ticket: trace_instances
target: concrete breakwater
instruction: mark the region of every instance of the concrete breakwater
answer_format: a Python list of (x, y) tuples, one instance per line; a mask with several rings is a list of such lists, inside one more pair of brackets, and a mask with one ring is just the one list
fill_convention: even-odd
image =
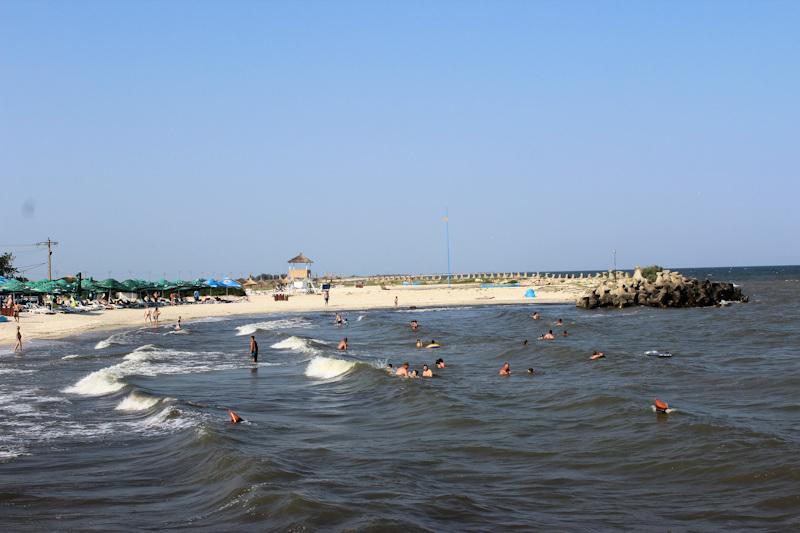
[(730, 302), (745, 302), (749, 300), (743, 295), (740, 288), (731, 283), (689, 278), (678, 273), (667, 270), (657, 272), (655, 279), (651, 281), (643, 276), (641, 269), (637, 267), (633, 275), (621, 273), (614, 277), (603, 278), (596, 288), (588, 289), (576, 302), (577, 307), (587, 309), (602, 307), (625, 307), (639, 305), (665, 308), (670, 307), (699, 307), (721, 305)]

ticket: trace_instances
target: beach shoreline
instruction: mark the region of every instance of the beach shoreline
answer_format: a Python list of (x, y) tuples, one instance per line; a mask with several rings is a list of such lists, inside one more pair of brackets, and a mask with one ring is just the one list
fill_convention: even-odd
[[(331, 312), (366, 311), (379, 309), (481, 306), (523, 304), (532, 306), (550, 304), (573, 304), (585, 287), (572, 284), (535, 288), (536, 298), (525, 298), (524, 293), (529, 287), (491, 288), (439, 287), (394, 287), (388, 290), (377, 287), (336, 287), (331, 292), (330, 303), (326, 306), (321, 295), (291, 295), (288, 301), (275, 301), (270, 294), (250, 295), (248, 301), (209, 304), (169, 305), (161, 307), (160, 325), (174, 324), (180, 316), (184, 323), (209, 318), (308, 312)], [(89, 333), (106, 332), (144, 326), (144, 309), (115, 309), (98, 312), (48, 315), (22, 313), (20, 323), (24, 343), (41, 339), (57, 339)], [(13, 346), (16, 332), (16, 322), (10, 321), (0, 324), (0, 344)], [(399, 304), (393, 304), (396, 296)]]

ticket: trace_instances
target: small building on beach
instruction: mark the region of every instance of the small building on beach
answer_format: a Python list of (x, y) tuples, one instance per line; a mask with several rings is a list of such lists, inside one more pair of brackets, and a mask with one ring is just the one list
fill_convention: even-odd
[(310, 258), (306, 257), (301, 251), (299, 254), (288, 261), (290, 265), (288, 276), (290, 280), (302, 280), (311, 279), (311, 273), (310, 266), (313, 262)]

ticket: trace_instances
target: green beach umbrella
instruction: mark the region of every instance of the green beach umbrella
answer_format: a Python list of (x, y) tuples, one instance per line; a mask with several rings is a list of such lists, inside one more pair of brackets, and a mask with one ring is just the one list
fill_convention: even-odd
[(15, 279), (9, 279), (0, 287), (0, 291), (7, 293), (19, 293), (30, 292), (25, 284)]
[(95, 287), (103, 290), (120, 291), (125, 291), (126, 287), (116, 280), (112, 278), (109, 278), (95, 283)]

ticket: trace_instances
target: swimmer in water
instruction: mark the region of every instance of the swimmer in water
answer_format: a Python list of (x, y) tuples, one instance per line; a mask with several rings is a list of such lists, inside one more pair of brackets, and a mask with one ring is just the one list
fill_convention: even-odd
[(526, 338), (523, 342), (523, 346), (527, 346), (528, 345), (528, 341)]
[(422, 377), (433, 377), (433, 373), (431, 369), (429, 368), (427, 364), (424, 364), (423, 367)]
[(434, 340), (436, 339), (431, 339), (430, 343), (425, 347), (428, 348), (438, 348), (441, 346)]
[(527, 370), (527, 374), (529, 375), (533, 375), (534, 373), (534, 369), (532, 368), (528, 368)]
[(540, 318), (540, 314), (538, 312), (534, 312), (531, 316), (532, 319), (535, 320), (539, 320)]
[(549, 330), (548, 333), (545, 334), (539, 337), (539, 340), (554, 340), (555, 338), (555, 336), (552, 331), (553, 330)]
[(408, 377), (408, 373), (409, 363), (405, 361), (402, 365), (397, 368), (395, 375), (401, 377)]
[(413, 331), (417, 331), (418, 329), (418, 321), (416, 320), (412, 320), (410, 323), (411, 330)]
[(348, 349), (348, 338), (344, 337), (346, 338), (341, 339), (337, 347), (338, 350), (343, 351)]
[(566, 337), (570, 335), (568, 333), (567, 330), (564, 330), (562, 334), (563, 337)]
[(591, 354), (590, 360), (595, 360), (606, 357), (605, 356), (604, 354), (605, 353), (594, 350), (592, 356)]
[(253, 362), (256, 363), (258, 358), (258, 343), (257, 343), (254, 335), (250, 335), (250, 349), (251, 357)]
[(421, 340), (419, 339), (417, 339), (416, 342), (416, 348), (423, 348), (423, 344)]
[(342, 317), (341, 317), (340, 313), (336, 313), (335, 316), (335, 324), (338, 325), (342, 325), (343, 321)]
[(411, 370), (407, 377), (410, 378), (419, 378), (418, 373), (416, 369), (412, 369), (414, 370)]
[(392, 374), (394, 373), (394, 369), (392, 364), (391, 363), (387, 363), (386, 369), (387, 373), (391, 375)]
[(440, 358), (436, 360), (435, 364), (437, 368), (445, 368), (446, 366), (444, 360), (441, 358)]
[(510, 375), (511, 371), (510, 370), (510, 366), (508, 362), (505, 362), (499, 371), (499, 375), (505, 377), (511, 376)]
[(560, 317), (555, 323), (556, 326), (561, 326), (563, 325), (563, 321)]

